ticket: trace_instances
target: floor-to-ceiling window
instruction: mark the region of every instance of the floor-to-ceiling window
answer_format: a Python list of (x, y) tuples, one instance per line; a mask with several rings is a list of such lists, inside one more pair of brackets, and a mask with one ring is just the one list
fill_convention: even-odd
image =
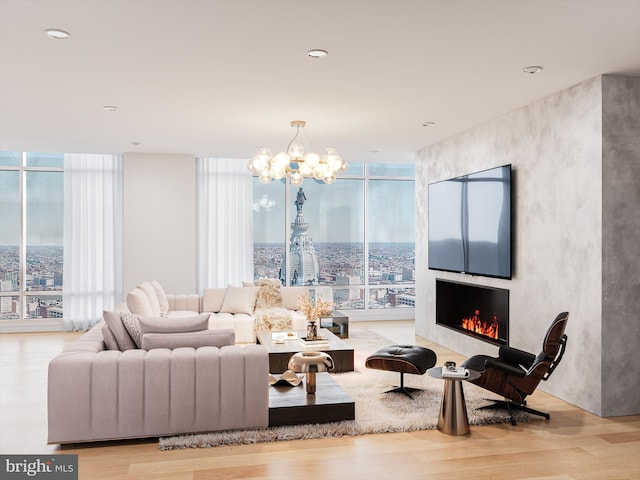
[[(301, 186), (294, 186), (283, 180), (262, 184), (255, 176), (254, 185), (254, 269), (256, 278), (267, 277), (281, 279), (283, 285), (307, 285), (312, 290), (331, 294), (337, 308), (355, 310), (414, 308), (415, 207), (414, 190), (415, 170), (413, 164), (350, 164), (349, 170), (330, 185), (306, 178)], [(317, 257), (317, 268), (312, 262)]]
[(64, 199), (63, 176), (64, 154), (0, 152), (0, 321), (6, 320), (26, 321), (48, 318), (63, 318), (62, 296), (63, 276), (63, 233)]

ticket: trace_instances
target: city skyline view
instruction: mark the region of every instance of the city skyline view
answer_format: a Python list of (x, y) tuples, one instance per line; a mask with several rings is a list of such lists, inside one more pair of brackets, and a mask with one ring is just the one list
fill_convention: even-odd
[[(369, 296), (365, 299), (364, 245), (360, 243), (331, 242), (329, 243), (314, 243), (318, 256), (320, 271), (318, 287), (331, 286), (333, 290), (335, 308), (350, 309), (363, 309), (367, 302), (367, 308), (388, 308), (413, 307), (415, 303), (415, 243), (375, 243), (369, 245), (369, 266), (367, 278), (369, 287)], [(254, 243), (254, 278), (279, 278), (285, 251), (285, 243)]]
[[(372, 164), (367, 166), (354, 164), (350, 173), (353, 177), (338, 178), (332, 186), (308, 179), (302, 187), (306, 200), (304, 206), (305, 222), (309, 224), (309, 235), (317, 250), (319, 268), (318, 285), (335, 285), (336, 298), (344, 308), (365, 308), (365, 292), (369, 292), (369, 309), (396, 304), (392, 296), (399, 292), (411, 294), (414, 280), (415, 233), (414, 216), (414, 167), (410, 165)], [(64, 248), (64, 191), (63, 154), (1, 152), (0, 160), (0, 203), (0, 319), (18, 318), (21, 310), (24, 318), (62, 317), (62, 301)], [(254, 184), (254, 264), (256, 276), (278, 278), (284, 257), (285, 241), (291, 235), (290, 224), (297, 214), (293, 203), (300, 188), (277, 181), (264, 186), (256, 180)], [(20, 276), (19, 241), (25, 244), (25, 273)], [(365, 169), (370, 175), (401, 175), (404, 179), (364, 178)], [(20, 212), (24, 215), (24, 238), (20, 237)], [(365, 272), (364, 243), (368, 245), (368, 270)], [(285, 205), (285, 188), (290, 188), (291, 205)], [(21, 181), (25, 187), (21, 199)]]
[[(0, 152), (0, 166), (4, 167), (0, 172), (0, 294), (0, 319), (10, 319), (63, 318), (62, 300), (64, 249), (64, 174), (62, 169), (65, 155), (57, 153)], [(24, 263), (25, 271), (21, 273), (19, 242), (23, 242), (25, 254)], [(20, 235), (20, 225), (24, 225), (24, 237)]]

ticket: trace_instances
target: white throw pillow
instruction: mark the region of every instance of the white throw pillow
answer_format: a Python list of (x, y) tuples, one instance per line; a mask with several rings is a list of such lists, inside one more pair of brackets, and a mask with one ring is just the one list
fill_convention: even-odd
[(168, 315), (169, 307), (169, 302), (166, 293), (164, 289), (158, 281), (154, 280), (151, 283), (156, 293), (160, 308), (160, 316), (165, 317)]
[(147, 316), (154, 316), (153, 313), (152, 308), (146, 294), (140, 289), (136, 287), (132, 291), (127, 294), (126, 301), (127, 306), (131, 313)]
[(226, 290), (222, 306), (219, 312), (228, 313), (244, 313), (250, 315), (253, 313), (255, 306), (256, 298), (260, 287), (237, 287), (229, 285)]
[(203, 288), (202, 311), (205, 312), (218, 312), (221, 310), (224, 299), (226, 292), (227, 288)]
[(103, 311), (103, 317), (105, 322), (112, 334), (116, 342), (118, 350), (123, 351), (131, 349), (136, 349), (137, 347), (135, 343), (131, 337), (122, 321), (120, 311)]
[(301, 286), (291, 286), (287, 287), (281, 287), (280, 292), (282, 297), (282, 301), (284, 308), (291, 310), (299, 310), (298, 303), (298, 297), (303, 296), (308, 292), (308, 288)]
[(152, 315), (157, 317), (160, 316), (160, 306), (157, 295), (155, 289), (150, 282), (146, 281), (136, 287), (140, 289), (146, 294), (148, 300), (151, 307)]

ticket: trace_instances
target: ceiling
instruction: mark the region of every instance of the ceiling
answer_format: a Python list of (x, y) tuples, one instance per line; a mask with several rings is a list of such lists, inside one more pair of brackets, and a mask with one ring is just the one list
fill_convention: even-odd
[[(317, 152), (331, 145), (348, 161), (412, 161), (416, 150), (600, 74), (640, 75), (640, 0), (564, 1), (523, 0), (501, 1), (303, 0), (275, 1), (110, 0), (61, 1), (0, 0), (0, 150), (97, 153), (148, 152), (250, 158), (260, 146), (282, 151), (295, 132), (288, 123), (292, 120), (307, 120), (303, 141)], [(46, 28), (59, 28), (72, 33), (68, 40), (54, 40), (43, 34)], [(307, 57), (308, 49), (325, 48), (330, 54), (321, 60)], [(544, 71), (531, 75), (521, 70), (528, 65), (543, 65)], [(117, 112), (104, 111), (106, 104), (119, 107)]]

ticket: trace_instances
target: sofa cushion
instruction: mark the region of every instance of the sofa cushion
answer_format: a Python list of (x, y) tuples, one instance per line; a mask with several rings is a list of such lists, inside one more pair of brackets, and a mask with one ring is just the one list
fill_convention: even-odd
[(260, 286), (256, 299), (255, 308), (283, 308), (283, 301), (281, 293), (281, 284), (279, 279), (261, 279), (256, 282), (256, 286)]
[(212, 313), (209, 320), (209, 330), (226, 329), (232, 329), (235, 334), (235, 340), (236, 344), (245, 343), (256, 343), (255, 322), (253, 315), (243, 314), (219, 313)]
[(123, 323), (126, 329), (137, 348), (141, 348), (141, 337), (140, 324), (138, 319), (138, 315), (131, 313), (125, 312), (121, 312), (120, 315)]
[(126, 300), (127, 306), (130, 312), (136, 314), (147, 316), (154, 316), (153, 311), (146, 294), (140, 289), (136, 287), (131, 292), (127, 293)]
[(205, 288), (203, 289), (202, 306), (202, 312), (219, 312), (222, 306), (227, 288)]
[(283, 303), (284, 308), (291, 310), (299, 310), (298, 303), (298, 297), (306, 295), (308, 291), (306, 287), (302, 286), (291, 286), (289, 287), (282, 287), (281, 292)]
[(145, 333), (142, 337), (142, 350), (149, 350), (159, 348), (176, 349), (174, 348), (189, 347), (196, 348), (208, 346), (221, 347), (235, 344), (235, 335), (233, 330), (227, 329), (223, 330), (205, 330), (194, 332), (172, 333)]
[(236, 314), (239, 313), (243, 313), (251, 315), (254, 311), (257, 294), (260, 287), (237, 287), (229, 285), (226, 290), (222, 306), (219, 312)]
[(149, 302), (151, 309), (152, 315), (157, 317), (161, 315), (160, 305), (156, 291), (152, 284), (146, 281), (137, 286), (137, 288), (141, 289), (145, 294)]
[(140, 330), (142, 335), (149, 333), (181, 333), (208, 330), (209, 314), (200, 314), (202, 315), (179, 318), (149, 317), (139, 317)]
[(160, 309), (160, 316), (165, 317), (167, 316), (169, 309), (169, 302), (165, 291), (161, 284), (158, 281), (154, 280), (151, 283), (156, 293)]
[(124, 325), (121, 318), (121, 312), (115, 311), (103, 311), (103, 317), (113, 336), (116, 341), (118, 349), (124, 351), (138, 348), (132, 339)]
[(107, 350), (120, 350), (120, 349), (116, 340), (108, 325), (105, 323), (101, 329), (102, 334), (104, 343)]
[(167, 317), (165, 317), (170, 319), (181, 318), (185, 318), (192, 317), (199, 314), (197, 312), (190, 310), (170, 310)]

